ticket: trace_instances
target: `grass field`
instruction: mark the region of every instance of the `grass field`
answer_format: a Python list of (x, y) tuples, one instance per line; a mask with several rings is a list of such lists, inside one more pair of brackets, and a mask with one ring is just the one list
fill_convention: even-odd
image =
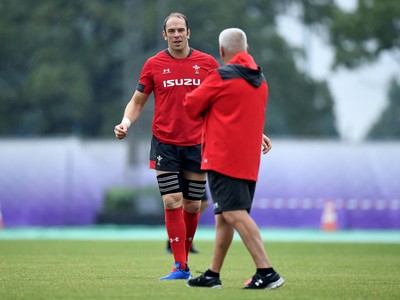
[[(164, 253), (165, 241), (96, 241), (44, 240), (18, 241), (0, 240), (0, 299), (148, 299), (279, 299), (400, 299), (400, 244), (326, 243), (310, 243), (276, 242), (268, 243), (267, 250), (275, 267), (287, 281), (281, 288), (274, 290), (241, 290), (242, 284), (256, 271), (247, 252), (241, 242), (234, 242), (229, 252), (221, 274), (223, 289), (187, 288), (184, 281), (158, 281), (157, 277), (168, 274), (172, 265), (172, 256)], [(203, 271), (209, 266), (213, 243), (209, 241), (197, 241), (196, 246), (202, 253), (190, 256), (190, 265), (193, 271)]]

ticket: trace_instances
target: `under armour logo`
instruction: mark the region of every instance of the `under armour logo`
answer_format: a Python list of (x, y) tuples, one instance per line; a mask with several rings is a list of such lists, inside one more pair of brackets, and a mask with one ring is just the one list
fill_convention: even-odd
[(258, 279), (255, 283), (256, 286), (258, 286), (263, 283), (263, 280), (262, 279)]
[(161, 160), (163, 159), (160, 155), (158, 156), (157, 157), (157, 162), (158, 160), (157, 165), (161, 165)]
[(167, 74), (171, 73), (169, 68), (167, 69), (163, 69), (163, 74)]
[(214, 209), (217, 209), (219, 207), (218, 202), (215, 202), (213, 206)]
[(193, 242), (193, 237), (190, 237), (186, 239), (191, 242), (192, 240)]
[(179, 237), (174, 237), (176, 238), (171, 238), (169, 239), (170, 243), (177, 242), (179, 242)]
[(195, 74), (199, 74), (199, 70), (201, 67), (197, 65), (194, 65), (193, 67), (195, 70)]

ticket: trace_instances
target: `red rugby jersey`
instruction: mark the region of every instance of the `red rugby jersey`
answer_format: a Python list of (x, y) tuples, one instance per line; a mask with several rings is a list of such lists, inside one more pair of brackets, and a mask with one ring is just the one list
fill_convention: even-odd
[(231, 59), (228, 64), (212, 72), (198, 89), (186, 95), (184, 101), (184, 106), (190, 116), (196, 119), (205, 114), (203, 150), (202, 157), (202, 170), (212, 170), (231, 177), (256, 181), (258, 177), (262, 144), (262, 138), (268, 94), (268, 87), (263, 74), (252, 58), (248, 53), (242, 52)]
[(187, 58), (179, 59), (173, 58), (167, 49), (160, 52), (146, 61), (142, 69), (138, 85), (137, 90), (146, 94), (154, 93), (155, 106), (152, 127), (152, 131), (155, 137), (160, 141), (164, 143), (180, 146), (189, 146), (196, 145), (201, 143), (202, 124), (203, 120), (201, 116), (197, 118), (190, 118), (183, 107), (183, 99), (186, 94), (199, 86), (202, 81), (206, 78), (209, 72), (219, 67), (218, 63), (212, 56), (191, 48), (191, 50)]

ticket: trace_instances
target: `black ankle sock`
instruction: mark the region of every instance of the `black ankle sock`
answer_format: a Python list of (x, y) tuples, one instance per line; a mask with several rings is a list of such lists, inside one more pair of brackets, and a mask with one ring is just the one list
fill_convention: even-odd
[(205, 272), (205, 275), (209, 277), (214, 277), (219, 278), (219, 273), (216, 273), (214, 272), (209, 269)]
[(267, 276), (267, 275), (275, 272), (275, 271), (272, 267), (270, 268), (257, 268), (256, 274), (257, 272), (258, 274), (263, 276)]

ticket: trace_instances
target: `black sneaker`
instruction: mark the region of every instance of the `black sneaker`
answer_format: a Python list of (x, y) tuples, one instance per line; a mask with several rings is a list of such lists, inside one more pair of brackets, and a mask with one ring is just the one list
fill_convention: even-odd
[(244, 289), (274, 289), (279, 287), (284, 284), (285, 280), (276, 272), (275, 272), (265, 276), (263, 276), (256, 273), (252, 278), (250, 282), (249, 282), (245, 285)]
[(167, 240), (167, 245), (165, 251), (167, 254), (172, 254), (172, 250), (169, 240)]
[(194, 254), (198, 254), (199, 252), (193, 245), (193, 243), (190, 249), (190, 253)]
[[(167, 245), (165, 251), (168, 254), (172, 254), (172, 249), (169, 241), (167, 241)], [(190, 253), (195, 254), (199, 254), (199, 252), (195, 247), (194, 249), (193, 244), (190, 249)]]
[(187, 286), (190, 287), (199, 287), (218, 288), (222, 288), (222, 284), (219, 278), (217, 277), (210, 277), (205, 275), (205, 273), (202, 273), (199, 277), (191, 279), (189, 279), (186, 283)]

